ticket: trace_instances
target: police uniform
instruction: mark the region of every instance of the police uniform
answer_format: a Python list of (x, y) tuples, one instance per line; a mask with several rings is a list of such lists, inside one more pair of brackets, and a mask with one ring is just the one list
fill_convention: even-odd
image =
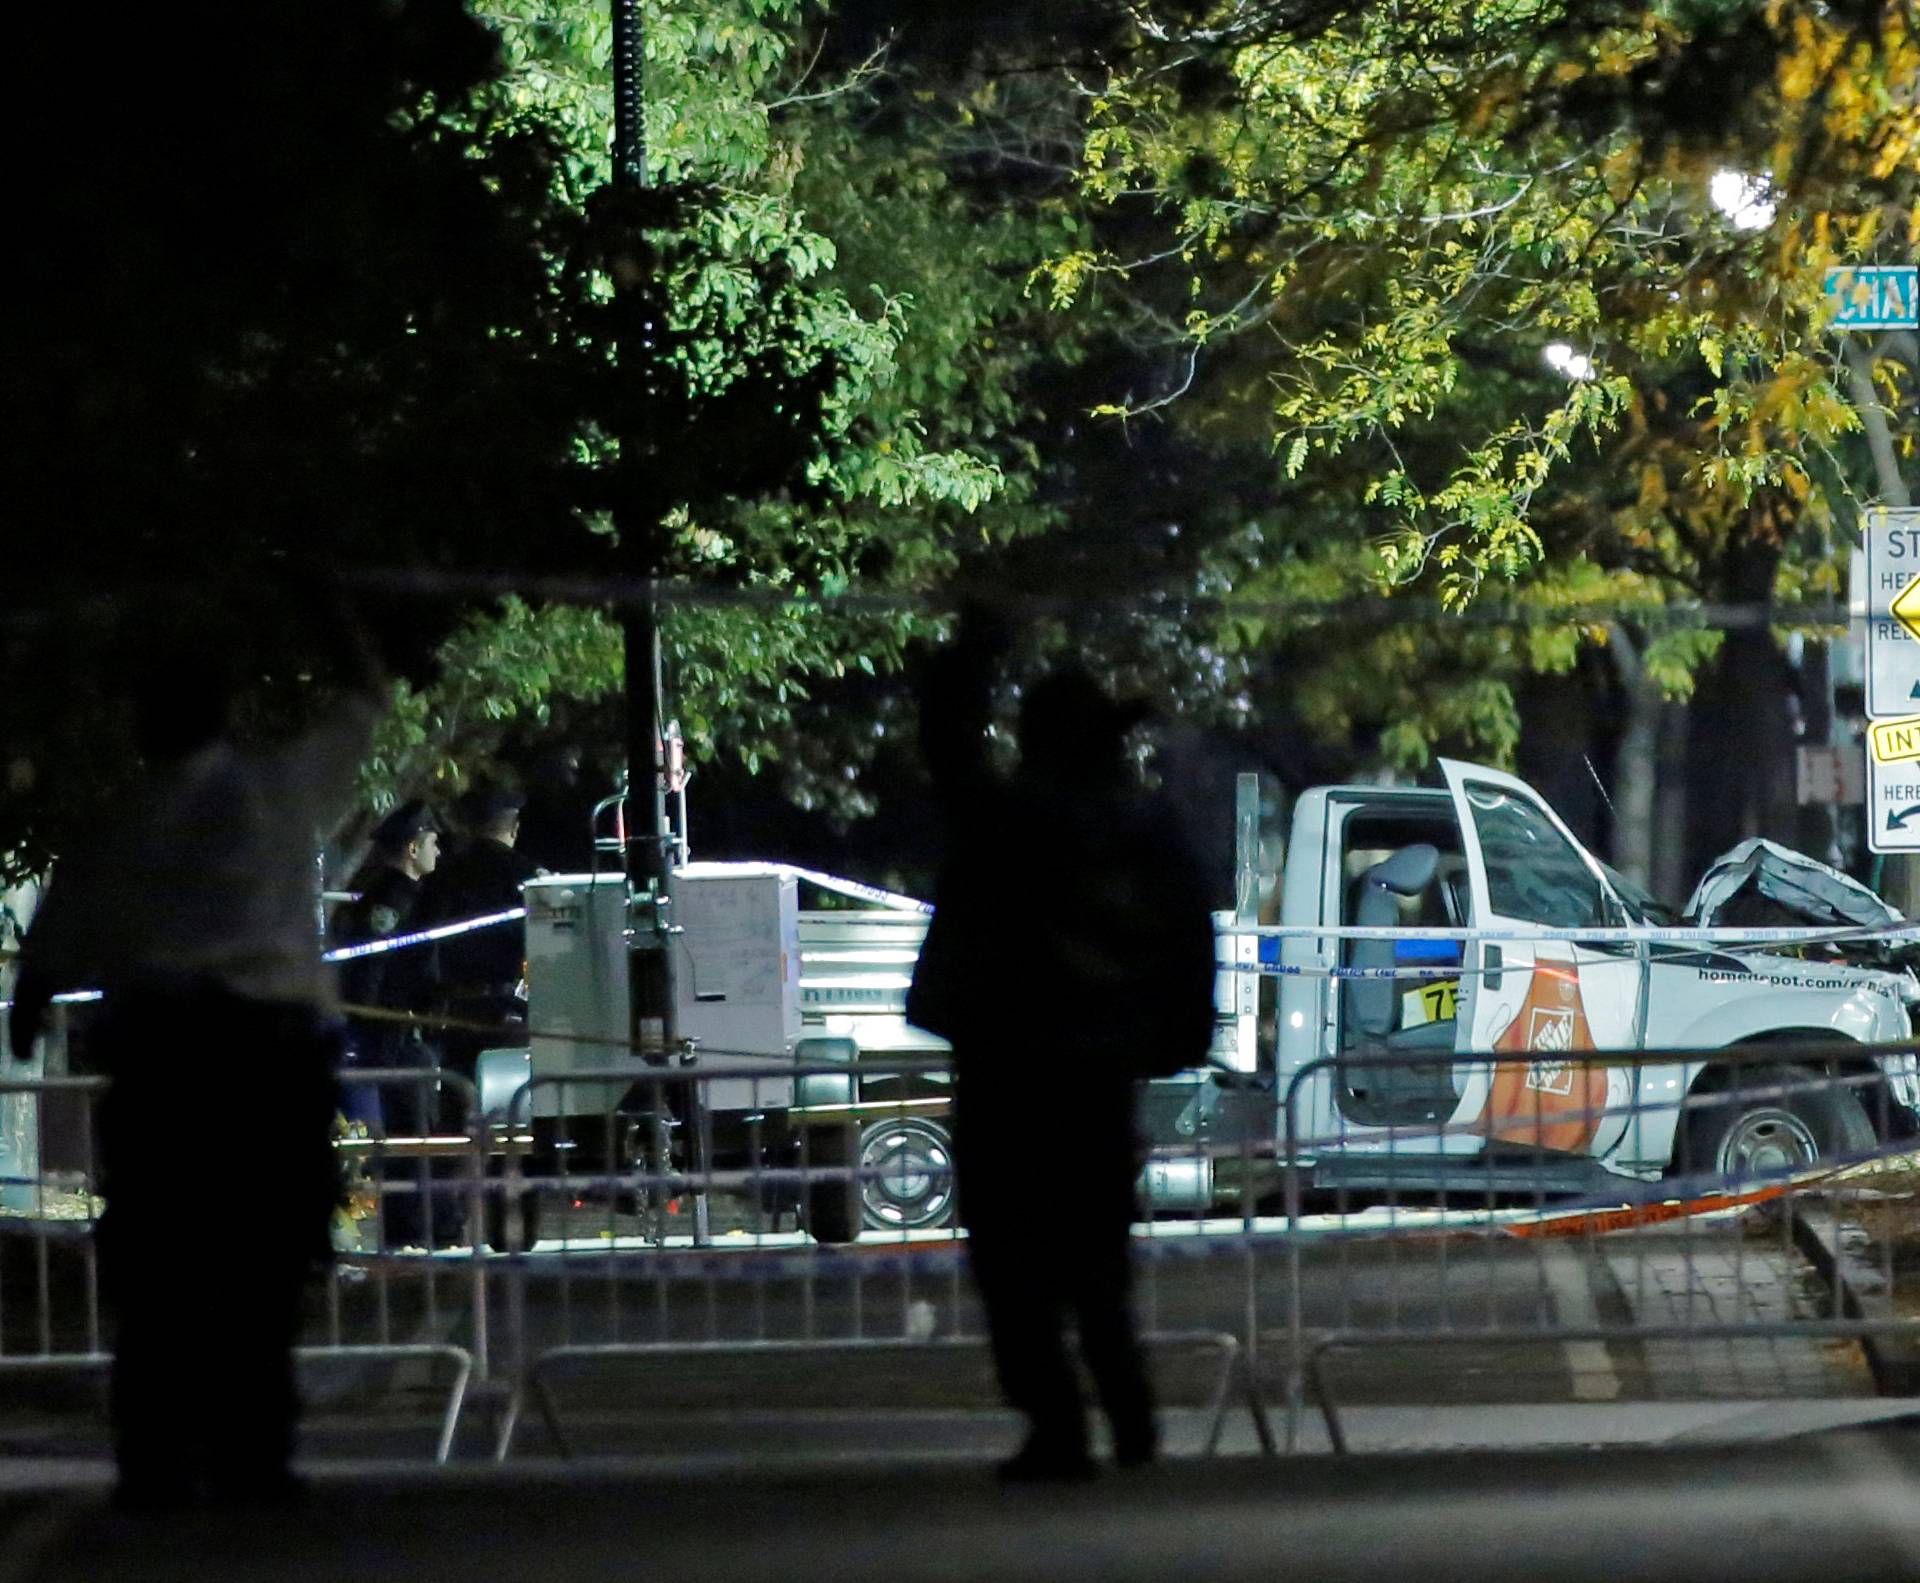
[[(360, 896), (337, 912), (333, 932), (336, 945), (351, 946), (400, 936), (416, 925), (424, 883), (391, 862), (383, 862), (362, 887)], [(340, 989), (345, 1005), (403, 1011), (425, 1011), (430, 982), (430, 951), (416, 946), (348, 960), (341, 968)], [(430, 807), (416, 799), (397, 808), (374, 832), (375, 850), (380, 854), (402, 853), (416, 837), (439, 829)], [(356, 1045), (363, 1055), (393, 1046), (408, 1030), (378, 1019), (355, 1019)], [(361, 1065), (387, 1064), (363, 1059)]]
[[(423, 884), (418, 915), (422, 927), (497, 914), (523, 905), (522, 885), (545, 871), (508, 842), (480, 832), (519, 812), (525, 800), (516, 793), (503, 790), (468, 797), (462, 810), (475, 832), (457, 853), (445, 859)], [(450, 1019), (495, 1027), (523, 1017), (524, 925), (509, 922), (440, 941), (433, 948), (434, 1002)], [(453, 1029), (445, 1040), (447, 1065), (471, 1079), (478, 1051), (500, 1041), (496, 1036)]]
[[(420, 1083), (346, 1084), (341, 1099), (344, 1113), (386, 1136), (420, 1135), (433, 1130), (440, 1051), (425, 1029), (396, 1019), (355, 1015), (355, 1008), (422, 1015), (431, 1009), (430, 947), (417, 945), (348, 960), (340, 966), (340, 993), (348, 1018), (346, 1068), (419, 1068), (426, 1075)], [(398, 937), (418, 926), (422, 883), (391, 862), (384, 862), (363, 885), (359, 898), (336, 913), (333, 944), (348, 947)], [(414, 838), (440, 828), (429, 806), (417, 800), (402, 805), (377, 828), (374, 839), (377, 854), (402, 853)], [(389, 1194), (382, 1217), (389, 1246), (423, 1243), (427, 1229), (424, 1202), (418, 1194)], [(387, 1178), (424, 1184), (423, 1171), (407, 1162), (389, 1162)], [(437, 1229), (453, 1216), (451, 1208), (434, 1216)]]

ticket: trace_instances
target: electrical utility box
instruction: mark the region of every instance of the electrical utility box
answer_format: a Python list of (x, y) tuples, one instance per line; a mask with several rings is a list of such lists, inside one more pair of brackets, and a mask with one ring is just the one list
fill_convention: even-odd
[[(782, 865), (731, 862), (685, 864), (672, 875), (674, 978), (678, 1033), (694, 1043), (693, 1071), (713, 1072), (790, 1057), (802, 1035), (801, 966), (797, 875)], [(793, 1103), (793, 1078), (715, 1078), (706, 1086), (707, 1104), (711, 1111), (761, 1111), (785, 1108)]]
[(617, 872), (594, 875), (539, 876), (524, 886), (531, 1074), (536, 1080), (605, 1072), (624, 1074), (610, 1082), (539, 1083), (532, 1091), (532, 1114), (537, 1117), (612, 1111), (645, 1067), (633, 1049), (626, 875)]

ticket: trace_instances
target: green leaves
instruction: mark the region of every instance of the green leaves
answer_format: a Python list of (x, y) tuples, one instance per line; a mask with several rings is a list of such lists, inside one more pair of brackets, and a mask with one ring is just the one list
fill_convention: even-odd
[[(1668, 598), (1755, 598), (1758, 576), (1783, 600), (1831, 574), (1855, 493), (1871, 487), (1853, 394), (1841, 382), (1818, 291), (1825, 264), (1874, 249), (1881, 216), (1914, 213), (1920, 166), (1889, 162), (1887, 149), (1920, 147), (1920, 101), (1884, 89), (1920, 73), (1910, 17), (1892, 3), (1845, 14), (1797, 0), (1623, 19), (1562, 7), (1417, 0), (1410, 6), (1333, 5), (1297, 27), (1285, 11), (1239, 11), (1229, 32), (1168, 6), (1091, 86), (1082, 183), (1126, 240), (1062, 250), (1043, 277), (1063, 299), (1134, 293), (1200, 371), (1188, 396), (1156, 413), (1198, 432), (1264, 421), (1285, 502), (1264, 558), (1317, 533), (1316, 556), (1367, 584), (1459, 612), (1484, 599), (1621, 601), (1622, 617)], [(1511, 713), (1494, 692), (1419, 692), (1379, 733), (1377, 753), (1404, 764), (1455, 731), (1498, 750)], [(1428, 642), (1506, 675), (1567, 668), (1606, 632), (1551, 626), (1502, 646), (1438, 625)], [(1648, 672), (1673, 695), (1718, 643), (1699, 634), (1654, 640)], [(1770, 212), (1757, 224), (1714, 208), (1712, 178), (1728, 169), (1769, 177)], [(1347, 662), (1391, 678), (1403, 660), (1390, 643), (1366, 641)], [(1329, 734), (1360, 729), (1366, 712), (1326, 706), (1315, 717)], [(1893, 402), (1909, 453), (1920, 443), (1915, 404)], [(1180, 91), (1192, 61), (1214, 65), (1205, 94)], [(1913, 387), (1882, 364), (1883, 397)]]
[[(647, 144), (652, 177), (688, 186), (644, 220), (660, 329), (650, 365), (617, 340), (607, 261), (633, 245), (611, 214), (582, 220), (586, 240), (552, 259), (557, 278), (574, 285), (581, 347), (603, 382), (575, 442), (581, 522), (605, 537), (625, 478), (613, 436), (632, 429), (625, 412), (641, 382), (660, 392), (641, 473), (669, 531), (672, 574), (787, 600), (762, 607), (675, 606), (666, 624), (668, 690), (696, 756), (725, 755), (757, 769), (788, 757), (795, 710), (817, 682), (894, 667), (917, 624), (905, 617), (850, 616), (810, 595), (923, 587), (952, 568), (962, 536), (1002, 543), (1042, 519), (1019, 504), (1029, 486), (1007, 480), (1005, 435), (1018, 418), (1009, 379), (1032, 358), (1029, 337), (1003, 334), (1010, 317), (1038, 313), (996, 258), (1035, 259), (1021, 223), (982, 219), (946, 188), (936, 160), (863, 131), (865, 88), (809, 77), (816, 49), (801, 36), (798, 0), (707, 0), (647, 7)], [(617, 628), (610, 621), (513, 606), (476, 614), (442, 653), (439, 679), (402, 697), (382, 752), (381, 786), (456, 785), (561, 700), (612, 700), (620, 685)], [(579, 214), (605, 179), (612, 108), (601, 0), (508, 1), (489, 10), (510, 62), (505, 81), (475, 122), (489, 136), (531, 119), (565, 143), (554, 201)], [(773, 477), (772, 449), (791, 448), (796, 465)]]

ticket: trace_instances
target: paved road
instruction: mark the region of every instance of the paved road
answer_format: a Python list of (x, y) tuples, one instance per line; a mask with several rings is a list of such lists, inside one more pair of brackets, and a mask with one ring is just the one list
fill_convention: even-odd
[(1310, 1578), (1317, 1583), (1377, 1583), (1382, 1576), (1495, 1583), (1717, 1583), (1804, 1583), (1816, 1577), (1862, 1583), (1920, 1578), (1920, 1457), (1911, 1434), (1831, 1436), (1742, 1452), (1512, 1454), (1171, 1464), (1065, 1489), (1001, 1489), (983, 1465), (845, 1466), (809, 1473), (744, 1470), (677, 1477), (617, 1466), (429, 1475), (393, 1467), (320, 1482), (310, 1502), (292, 1513), (201, 1513), (165, 1520), (114, 1514), (92, 1493), (0, 1499), (0, 1583), (223, 1583), (227, 1580), (454, 1579), (556, 1583), (649, 1576), (739, 1579), (746, 1583), (916, 1583), (920, 1579), (1183, 1580)]
[[(1692, 1325), (1709, 1334), (1700, 1342), (1491, 1341), (1447, 1348), (1360, 1346), (1338, 1355), (1330, 1376), (1342, 1399), (1358, 1403), (1543, 1402), (1860, 1395), (1871, 1387), (1853, 1349), (1809, 1341), (1711, 1339), (1714, 1326), (1747, 1329), (1814, 1315), (1821, 1295), (1797, 1254), (1767, 1225), (1703, 1222), (1599, 1238), (1539, 1241), (1501, 1235), (1435, 1235), (1316, 1239), (1300, 1255), (1301, 1324), (1310, 1332), (1435, 1331), (1544, 1331), (1581, 1326)], [(544, 1260), (528, 1288), (527, 1333), (535, 1347), (608, 1341), (749, 1342), (756, 1339), (978, 1336), (980, 1322), (957, 1258), (933, 1246), (907, 1268), (873, 1247), (810, 1270), (805, 1252), (768, 1275), (736, 1249), (636, 1268)], [(1213, 1236), (1156, 1238), (1142, 1249), (1140, 1307), (1148, 1329), (1182, 1335), (1221, 1332), (1244, 1336), (1251, 1311), (1261, 1331), (1262, 1375), (1271, 1391), (1283, 1390), (1294, 1275), (1285, 1250), (1271, 1242), (1251, 1252)], [(788, 1358), (738, 1359), (719, 1372), (658, 1368), (647, 1389), (659, 1406), (743, 1406), (732, 1385), (744, 1384), (754, 1405), (968, 1407), (993, 1400), (983, 1367), (917, 1355), (893, 1363), (867, 1356), (796, 1371)], [(1218, 1379), (1213, 1357), (1198, 1347), (1168, 1346), (1160, 1362), (1170, 1401), (1206, 1402)]]

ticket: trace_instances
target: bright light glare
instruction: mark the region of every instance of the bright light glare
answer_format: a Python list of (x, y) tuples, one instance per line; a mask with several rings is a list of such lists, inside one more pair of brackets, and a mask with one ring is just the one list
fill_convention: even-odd
[(1543, 358), (1547, 364), (1570, 380), (1585, 381), (1593, 379), (1595, 375), (1594, 365), (1586, 354), (1576, 352), (1571, 346), (1563, 342), (1555, 342), (1546, 346), (1543, 351)]
[(1709, 195), (1714, 205), (1729, 217), (1737, 229), (1756, 230), (1769, 226), (1775, 217), (1777, 206), (1771, 196), (1770, 182), (1765, 178), (1755, 178), (1734, 170), (1724, 169), (1712, 176), (1709, 185)]

